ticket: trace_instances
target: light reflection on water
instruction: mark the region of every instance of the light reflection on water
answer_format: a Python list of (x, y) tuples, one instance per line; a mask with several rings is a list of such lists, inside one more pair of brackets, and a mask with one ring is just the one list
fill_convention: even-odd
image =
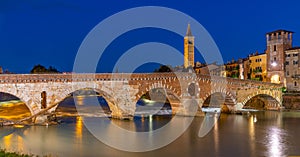
[(268, 150), (266, 154), (267, 156), (271, 156), (278, 157), (285, 156), (287, 148), (287, 142), (286, 137), (287, 135), (284, 130), (276, 127), (272, 127), (267, 130), (267, 132), (270, 134), (268, 135), (267, 136), (265, 145), (267, 146)]
[[(84, 126), (83, 122), (84, 118), (80, 117), (70, 118), (64, 119), (64, 124), (45, 127), (46, 126), (36, 126), (20, 128), (10, 128), (8, 127), (0, 128), (0, 136), (4, 136), (0, 140), (0, 147), (10, 150), (41, 155), (51, 154), (61, 156), (123, 156), (127, 157), (144, 156), (204, 156), (270, 156), (275, 157), (293, 155), (300, 155), (299, 144), (300, 146), (300, 138), (297, 136), (300, 131), (300, 113), (294, 112), (281, 113), (277, 112), (255, 112), (250, 115), (222, 115), (213, 130), (202, 138), (197, 137), (200, 125), (203, 121), (203, 117), (199, 117), (195, 118), (189, 129), (184, 134), (171, 144), (163, 148), (154, 151), (143, 153), (131, 153), (117, 150), (106, 145), (96, 139)], [(160, 127), (170, 120), (169, 118), (164, 118), (152, 116), (147, 118), (136, 118), (135, 121), (106, 120), (106, 122), (112, 123), (129, 130), (144, 131), (156, 129)], [(105, 134), (112, 134), (109, 131)]]
[(255, 132), (255, 124), (257, 121), (256, 115), (252, 115), (249, 119), (249, 123), (248, 121), (249, 127), (249, 135), (251, 143), (250, 142), (251, 155), (253, 151), (254, 153), (256, 149), (256, 145), (255, 143), (256, 139)]

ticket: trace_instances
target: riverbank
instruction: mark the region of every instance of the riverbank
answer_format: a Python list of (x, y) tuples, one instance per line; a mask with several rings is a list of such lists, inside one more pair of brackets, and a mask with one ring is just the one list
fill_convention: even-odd
[(34, 155), (23, 154), (15, 152), (8, 152), (4, 149), (0, 149), (0, 157), (34, 157)]

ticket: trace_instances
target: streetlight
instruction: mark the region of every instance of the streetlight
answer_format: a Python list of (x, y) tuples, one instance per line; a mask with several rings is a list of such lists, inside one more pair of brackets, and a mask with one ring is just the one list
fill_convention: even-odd
[(272, 62), (271, 64), (274, 68), (275, 66), (276, 68), (277, 64), (276, 62)]

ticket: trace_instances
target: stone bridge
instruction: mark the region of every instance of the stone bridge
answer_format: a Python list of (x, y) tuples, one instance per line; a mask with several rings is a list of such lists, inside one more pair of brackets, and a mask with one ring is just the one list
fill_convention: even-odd
[[(7, 93), (16, 96), (27, 105), (32, 115), (41, 111), (43, 107), (41, 96), (43, 92), (46, 96), (46, 105), (49, 106), (57, 104), (63, 100), (72, 93), (81, 89), (89, 88), (99, 93), (108, 103), (113, 117), (120, 118), (134, 115), (136, 107), (136, 102), (140, 99), (142, 95), (153, 89), (164, 89), (172, 108), (172, 112), (177, 114), (189, 115), (189, 108), (201, 108), (206, 101), (212, 102), (215, 95), (221, 95), (224, 101), (221, 105), (225, 106), (230, 111), (234, 111), (240, 109), (252, 98), (261, 96), (270, 102), (267, 107), (269, 109), (279, 109), (282, 104), (282, 85), (253, 81), (194, 74), (192, 73), (136, 73), (132, 74), (122, 73), (103, 73), (99, 74), (18, 74), (0, 75), (0, 92)], [(50, 110), (55, 110), (55, 107)]]

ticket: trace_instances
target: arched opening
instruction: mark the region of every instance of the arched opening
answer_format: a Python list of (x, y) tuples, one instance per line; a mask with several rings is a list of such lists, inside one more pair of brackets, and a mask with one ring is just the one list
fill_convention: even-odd
[(55, 111), (55, 115), (58, 117), (74, 117), (79, 115), (83, 116), (104, 117), (110, 116), (111, 112), (111, 110), (107, 101), (106, 100), (104, 95), (99, 92), (97, 92), (93, 89), (87, 88), (83, 89), (81, 89), (71, 93), (64, 99), (60, 102), (59, 103)]
[(172, 108), (169, 100), (167, 96), (166, 90), (162, 88), (154, 88), (149, 91), (141, 96), (141, 98), (137, 101), (136, 106), (135, 116), (142, 117), (146, 117), (150, 115), (171, 115), (172, 113)]
[(257, 95), (248, 100), (243, 107), (243, 109), (247, 109), (264, 110), (273, 109), (277, 109), (279, 105), (279, 103), (276, 99), (269, 95), (264, 94), (261, 94)]
[(31, 112), (29, 108), (26, 106), (25, 102), (21, 101), (20, 98), (8, 93), (0, 92), (0, 122), (6, 120), (18, 120), (31, 116)]
[[(136, 104), (136, 109), (134, 117), (135, 129), (135, 131), (142, 132), (155, 130), (167, 124), (172, 118), (172, 109), (171, 104), (169, 98), (168, 100), (167, 91), (163, 88), (155, 88), (142, 95)], [(144, 127), (138, 127), (142, 125)]]
[(216, 113), (225, 112), (229, 112), (227, 105), (234, 105), (232, 98), (224, 93), (218, 92), (216, 92), (207, 97), (202, 106), (202, 111), (207, 113), (207, 112), (211, 113), (212, 112)]

